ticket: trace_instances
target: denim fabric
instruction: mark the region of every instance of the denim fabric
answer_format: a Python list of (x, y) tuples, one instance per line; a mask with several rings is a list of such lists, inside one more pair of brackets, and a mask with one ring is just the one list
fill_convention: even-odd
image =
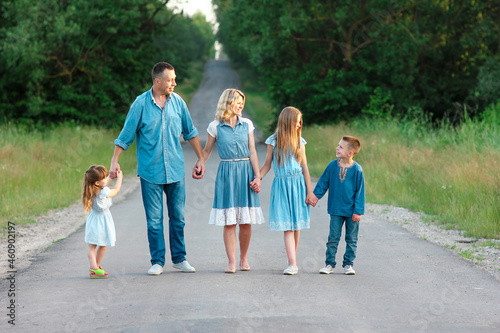
[(344, 255), (343, 266), (349, 265), (353, 265), (353, 262), (356, 256), (357, 242), (358, 238), (359, 222), (353, 222), (351, 217), (347, 217), (331, 215), (330, 224), (330, 231), (327, 244), (326, 257), (325, 264), (334, 267), (336, 266), (335, 257), (342, 232), (342, 228), (345, 222), (346, 230), (345, 234), (346, 250)]
[(148, 236), (152, 265), (157, 264), (164, 266), (165, 262), (165, 246), (163, 216), (163, 193), (166, 194), (167, 205), (169, 220), (169, 241), (172, 263), (178, 263), (184, 261), (186, 254), (184, 240), (184, 227), (185, 223), (184, 219), (185, 197), (185, 180), (183, 179), (175, 183), (167, 184), (152, 184), (141, 177), (141, 187), (147, 222)]
[(138, 175), (148, 181), (155, 184), (164, 184), (177, 182), (185, 177), (184, 158), (180, 140), (180, 134), (187, 141), (199, 135), (194, 126), (186, 104), (178, 94), (172, 93), (168, 98), (162, 110), (155, 102), (151, 90), (149, 90), (136, 98), (127, 115), (124, 126), (119, 136), (113, 143), (126, 151), (136, 138), (137, 148)]

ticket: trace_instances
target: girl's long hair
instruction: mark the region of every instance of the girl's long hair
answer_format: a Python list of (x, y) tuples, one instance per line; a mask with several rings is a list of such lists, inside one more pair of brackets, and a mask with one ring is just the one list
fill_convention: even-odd
[(288, 106), (282, 110), (279, 116), (277, 130), (276, 129), (277, 151), (276, 156), (278, 165), (284, 165), (285, 161), (293, 155), (299, 164), (302, 159), (301, 148), (301, 139), (302, 117), (300, 121), (301, 125), (297, 130), (297, 119), (303, 115), (300, 110), (294, 107)]
[(95, 183), (104, 179), (108, 176), (108, 171), (105, 166), (99, 165), (92, 165), (86, 172), (84, 177), (82, 189), (82, 201), (85, 213), (89, 213), (92, 205), (92, 199), (94, 195)]
[(243, 100), (243, 105), (245, 102), (245, 95), (240, 90), (234, 89), (226, 89), (222, 94), (219, 99), (216, 112), (215, 119), (223, 122), (227, 122), (232, 115), (233, 114), (232, 110), (235, 106), (236, 101), (240, 96)]

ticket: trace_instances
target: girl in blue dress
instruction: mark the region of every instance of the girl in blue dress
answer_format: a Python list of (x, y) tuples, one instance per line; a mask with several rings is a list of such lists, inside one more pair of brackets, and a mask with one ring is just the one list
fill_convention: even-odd
[(111, 197), (115, 196), (120, 190), (124, 173), (117, 171), (117, 180), (114, 190), (107, 187), (111, 181), (108, 175), (108, 171), (103, 165), (92, 165), (86, 172), (84, 177), (82, 193), (82, 202), (86, 213), (89, 213), (87, 218), (85, 230), (85, 241), (88, 245), (88, 249), (87, 253), (90, 267), (90, 278), (107, 278), (108, 274), (102, 269), (101, 262), (106, 251), (107, 246), (114, 246), (116, 239), (115, 229), (113, 219), (109, 209), (112, 203)]
[(236, 249), (237, 245), (236, 226), (239, 225), (240, 265), (240, 270), (245, 271), (251, 270), (247, 258), (251, 235), (251, 225), (265, 223), (260, 205), (258, 194), (261, 184), (258, 159), (255, 147), (253, 122), (241, 116), (244, 105), (245, 97), (243, 93), (236, 89), (226, 89), (222, 94), (218, 103), (215, 120), (209, 124), (207, 141), (203, 152), (205, 161), (209, 159), (215, 143), (221, 159), (218, 169), (215, 185), (213, 208), (210, 215), (209, 224), (224, 226), (223, 237), (228, 260), (228, 266), (225, 273), (236, 273)]
[(284, 271), (284, 275), (293, 275), (298, 273), (296, 254), (300, 236), (300, 230), (310, 228), (310, 205), (314, 206), (318, 201), (314, 194), (307, 165), (305, 149), (306, 141), (301, 137), (302, 119), (302, 113), (295, 107), (285, 107), (280, 114), (276, 133), (269, 137), (265, 142), (268, 146), (266, 160), (260, 171), (261, 178), (265, 176), (273, 166), (275, 177), (272, 184), (269, 217), (270, 229), (284, 231), (284, 239), (289, 265)]

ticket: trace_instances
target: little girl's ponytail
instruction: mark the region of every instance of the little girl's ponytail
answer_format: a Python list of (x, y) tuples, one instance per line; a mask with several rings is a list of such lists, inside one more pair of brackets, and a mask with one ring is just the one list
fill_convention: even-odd
[(104, 166), (100, 165), (91, 165), (85, 173), (82, 188), (82, 202), (84, 209), (86, 213), (90, 212), (92, 204), (92, 199), (94, 195), (95, 183), (106, 178), (108, 175), (108, 170)]

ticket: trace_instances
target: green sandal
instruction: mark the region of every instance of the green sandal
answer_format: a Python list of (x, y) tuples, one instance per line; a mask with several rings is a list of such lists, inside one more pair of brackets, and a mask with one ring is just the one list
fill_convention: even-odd
[(88, 270), (92, 273), (90, 273), (90, 278), (93, 279), (103, 279), (108, 278), (108, 273), (104, 272), (105, 271), (100, 268), (96, 270), (90, 269)]

